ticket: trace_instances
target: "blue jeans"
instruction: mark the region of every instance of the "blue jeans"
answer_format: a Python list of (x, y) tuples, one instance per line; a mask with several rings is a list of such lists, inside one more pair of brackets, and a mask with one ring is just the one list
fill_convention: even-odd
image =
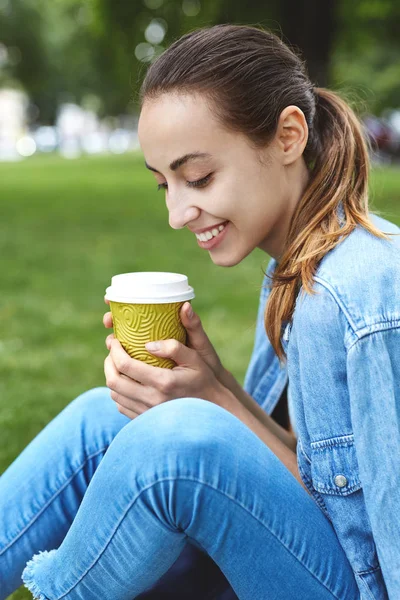
[(180, 398), (155, 407), (132, 420), (119, 413), (106, 388), (97, 388), (83, 394), (72, 402), (37, 435), (0, 478), (0, 600), (5, 598), (24, 582), (34, 595), (42, 600), (131, 600), (148, 590), (171, 568), (188, 544), (206, 553), (219, 568), (240, 600), (332, 600), (359, 600), (359, 594), (352, 571), (330, 523), (321, 510), (288, 470), (259, 438), (237, 418), (219, 406), (198, 398)]

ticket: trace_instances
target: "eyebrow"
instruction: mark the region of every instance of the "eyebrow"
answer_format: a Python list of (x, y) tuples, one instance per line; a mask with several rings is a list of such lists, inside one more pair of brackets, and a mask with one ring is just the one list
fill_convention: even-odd
[[(171, 162), (169, 166), (170, 170), (175, 171), (188, 161), (205, 158), (210, 158), (213, 156), (209, 153), (197, 152), (189, 153)], [(156, 168), (149, 166), (145, 160), (145, 167), (152, 171), (159, 173)]]

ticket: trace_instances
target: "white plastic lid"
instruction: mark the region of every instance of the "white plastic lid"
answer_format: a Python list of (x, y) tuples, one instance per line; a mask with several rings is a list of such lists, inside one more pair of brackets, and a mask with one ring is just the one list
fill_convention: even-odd
[(134, 272), (112, 276), (111, 285), (106, 290), (106, 299), (114, 302), (129, 303), (157, 304), (175, 302), (179, 302), (193, 299), (195, 296), (193, 288), (188, 285), (188, 278), (183, 274), (164, 272)]

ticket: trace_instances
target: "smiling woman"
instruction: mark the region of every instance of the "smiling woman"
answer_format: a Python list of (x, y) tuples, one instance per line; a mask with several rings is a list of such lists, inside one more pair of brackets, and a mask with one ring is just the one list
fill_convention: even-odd
[[(229, 228), (218, 242), (203, 243), (201, 247), (212, 250), (212, 261), (221, 266), (235, 266), (257, 247), (274, 256), (281, 253), (293, 211), (308, 180), (307, 168), (301, 156), (307, 141), (307, 126), (303, 112), (296, 106), (288, 107), (282, 117), (281, 134), (273, 145), (268, 145), (263, 149), (254, 148), (247, 136), (230, 130), (217, 120), (205, 95), (173, 92), (145, 100), (141, 111), (138, 128), (139, 139), (146, 159), (146, 164), (154, 173), (160, 187), (165, 187), (170, 226), (177, 229), (187, 226), (191, 231), (210, 231), (222, 223), (229, 223)], [(182, 156), (182, 148), (190, 150)]]
[[(0, 478), (0, 600), (17, 587), (20, 578), (39, 600), (125, 600), (163, 597), (226, 600), (225, 592), (240, 600), (288, 599), (305, 600), (394, 600), (400, 597), (400, 475), (399, 392), (400, 366), (400, 229), (368, 211), (368, 154), (360, 123), (350, 107), (334, 92), (313, 86), (302, 60), (275, 35), (257, 26), (219, 25), (194, 31), (177, 40), (150, 66), (142, 87), (139, 138), (146, 164), (165, 193), (171, 228), (192, 230), (217, 266), (234, 267), (257, 247), (272, 257), (261, 286), (254, 347), (243, 388), (222, 364), (197, 315), (184, 303), (180, 317), (189, 337), (187, 345), (168, 339), (153, 354), (173, 359), (177, 366), (167, 372), (130, 358), (111, 334), (106, 342), (110, 352), (104, 363), (108, 386), (84, 393), (51, 422)], [(288, 400), (291, 429), (282, 427), (271, 417), (281, 397)], [(198, 550), (190, 577), (180, 568), (192, 549)], [(218, 569), (216, 578), (206, 579), (202, 570), (204, 556)], [(112, 326), (110, 313), (105, 314), (104, 325)]]

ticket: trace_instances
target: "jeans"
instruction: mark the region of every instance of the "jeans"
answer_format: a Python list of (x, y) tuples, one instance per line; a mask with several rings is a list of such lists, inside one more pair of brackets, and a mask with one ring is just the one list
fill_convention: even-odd
[(352, 570), (329, 521), (314, 501), (282, 463), (258, 437), (236, 417), (221, 407), (200, 398), (180, 398), (155, 407), (132, 420), (118, 412), (107, 388), (94, 388), (75, 399), (40, 432), (0, 477), (0, 600), (4, 599), (22, 584), (21, 577), (34, 596), (42, 600), (131, 600), (143, 594), (165, 575), (189, 545), (208, 555), (224, 575), (240, 600), (359, 600), (359, 594)]

